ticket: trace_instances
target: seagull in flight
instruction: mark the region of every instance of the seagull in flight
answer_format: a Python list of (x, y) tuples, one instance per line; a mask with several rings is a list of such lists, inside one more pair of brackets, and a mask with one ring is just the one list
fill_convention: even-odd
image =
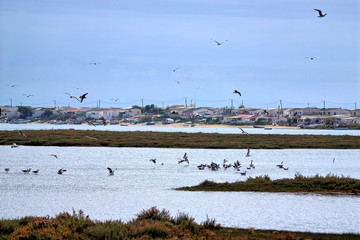
[(18, 130), (19, 134), (22, 136), (26, 137), (25, 133), (24, 133), (20, 130)]
[(111, 100), (118, 101), (120, 99), (116, 98), (115, 99), (111, 99)]
[(76, 97), (68, 93), (64, 93), (70, 96), (70, 98), (74, 98), (78, 101), (80, 100)]
[(305, 57), (305, 59), (308, 59), (313, 60), (319, 58), (321, 57), (319, 57)]
[(17, 86), (13, 84), (11, 85), (6, 85), (12, 87), (13, 87)]
[(248, 134), (248, 133), (244, 131), (240, 126), (239, 128), (242, 132), (244, 134)]
[(50, 154), (50, 156), (52, 156), (56, 158), (57, 160), (58, 158), (59, 157), (55, 154)]
[(179, 67), (178, 67), (174, 69), (169, 67), (170, 70), (174, 72), (175, 72), (179, 69), (181, 68)]
[(327, 14), (328, 13), (323, 14), (321, 10), (317, 9), (315, 9), (313, 10), (317, 11), (319, 15), (317, 16), (321, 18), (322, 18), (326, 16)]
[(246, 153), (245, 157), (250, 157), (250, 149), (248, 147), (247, 154)]
[(35, 95), (29, 94), (21, 94), (27, 97), (30, 97)]
[(220, 42), (213, 39), (211, 40), (213, 41), (219, 46), (228, 41), (228, 40), (223, 41), (225, 42)]
[(241, 94), (238, 90), (234, 90), (233, 94), (234, 93), (235, 94), (239, 94), (240, 97), (241, 95)]
[(107, 168), (109, 172), (109, 176), (110, 176), (114, 175), (114, 171), (118, 169), (116, 167), (114, 170), (108, 167)]
[(89, 65), (96, 65), (101, 63), (99, 62), (93, 62), (89, 63)]

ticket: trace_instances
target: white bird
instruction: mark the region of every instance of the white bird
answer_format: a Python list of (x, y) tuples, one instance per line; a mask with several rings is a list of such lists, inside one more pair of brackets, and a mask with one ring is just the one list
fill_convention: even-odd
[(326, 16), (327, 14), (328, 13), (323, 14), (321, 10), (317, 9), (313, 9), (318, 12), (319, 16), (318, 17), (322, 18)]
[(115, 170), (117, 170), (117, 168), (114, 169), (114, 170), (108, 167), (107, 168), (109, 172), (109, 176), (115, 175), (114, 174)]
[(14, 142), (11, 146), (11, 148), (18, 148), (18, 145), (15, 143)]

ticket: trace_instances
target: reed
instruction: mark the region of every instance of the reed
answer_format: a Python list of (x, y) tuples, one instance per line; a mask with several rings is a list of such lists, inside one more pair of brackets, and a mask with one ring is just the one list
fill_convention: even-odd
[(203, 223), (197, 224), (194, 219), (183, 213), (179, 214), (175, 217), (171, 217), (168, 211), (164, 210), (161, 211), (154, 207), (147, 210), (143, 210), (136, 218), (126, 223), (119, 221), (91, 221), (82, 211), (70, 213), (65, 212), (53, 217), (28, 217), (10, 220), (0, 219), (0, 239), (8, 239), (12, 240), (19, 239), (120, 239), (251, 239), (326, 239), (359, 239), (360, 235), (356, 234), (325, 234), (283, 231), (248, 229), (226, 228), (216, 224), (214, 219), (208, 219)]
[(356, 195), (360, 194), (360, 180), (342, 176), (338, 176), (330, 174), (326, 175), (325, 177), (318, 175), (307, 177), (297, 173), (293, 179), (282, 179), (272, 180), (266, 175), (253, 178), (249, 178), (245, 181), (239, 181), (231, 183), (226, 182), (224, 183), (218, 183), (206, 180), (198, 185), (196, 186), (178, 188), (177, 190), (190, 191), (243, 191), (266, 192), (288, 192), (334, 194), (347, 194)]
[(15, 141), (18, 145), (39, 146), (73, 146), (138, 147), (163, 148), (187, 148), (210, 149), (244, 149), (248, 148), (257, 149), (287, 149), (291, 148), (334, 149), (360, 149), (360, 136), (352, 136), (346, 135), (342, 136), (326, 135), (287, 135), (265, 134), (226, 134), (206, 133), (156, 132), (120, 132), (106, 131), (84, 130), (73, 130), (24, 130), (26, 137), (19, 135), (17, 131), (0, 131), (0, 145), (10, 145)]

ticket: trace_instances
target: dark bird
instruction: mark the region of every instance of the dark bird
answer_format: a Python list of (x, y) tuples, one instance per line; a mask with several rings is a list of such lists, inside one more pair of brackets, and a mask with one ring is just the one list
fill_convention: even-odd
[(149, 161), (154, 162), (152, 163), (156, 163), (156, 159), (150, 159)]
[(89, 93), (86, 93), (82, 95), (78, 98), (80, 98), (80, 102), (84, 102), (82, 101), (87, 97), (85, 96)]
[(240, 126), (239, 128), (242, 132), (244, 134), (248, 134), (248, 133), (244, 131)]
[(110, 100), (118, 101), (120, 99), (115, 98), (117, 99), (112, 99)]
[(10, 169), (11, 168), (5, 168), (5, 172), (8, 173)]
[(328, 13), (323, 14), (321, 10), (317, 9), (313, 9), (318, 12), (319, 15), (317, 16), (321, 18), (326, 16), (327, 14)]
[(175, 72), (179, 69), (181, 68), (179, 67), (178, 67), (174, 69), (169, 67), (170, 70), (174, 72)]
[(175, 111), (171, 111), (171, 114), (177, 114), (177, 112)]
[(282, 168), (284, 167), (283, 162), (279, 163), (281, 164), (276, 165), (277, 167)]
[(333, 163), (335, 163), (335, 158), (333, 158)]
[(241, 175), (245, 176), (247, 171), (243, 171), (245, 172), (240, 172)]
[(8, 85), (6, 86), (14, 87), (17, 85)]
[(269, 113), (265, 110), (264, 109), (262, 113), (266, 115), (269, 115)]
[(31, 170), (31, 168), (27, 169), (21, 171), (24, 173), (29, 173)]
[(103, 125), (106, 126), (107, 124), (107, 123), (104, 119), (103, 121)]
[(59, 169), (57, 173), (60, 175), (64, 173), (65, 171), (66, 173), (66, 169), (60, 168), (62, 169)]
[(108, 167), (107, 168), (109, 172), (109, 175), (114, 175), (115, 170), (117, 170), (117, 168), (114, 169), (114, 170)]
[(20, 130), (18, 131), (20, 135), (26, 137), (25, 133), (24, 133)]
[(250, 157), (250, 149), (248, 147), (247, 154), (246, 153), (245, 157)]
[(180, 83), (177, 79), (176, 83), (177, 81), (177, 84), (181, 84)]
[(32, 171), (34, 174), (38, 174), (39, 173), (39, 169)]
[(235, 94), (239, 94), (240, 97), (241, 95), (241, 94), (238, 90), (234, 90), (233, 94), (234, 93)]
[(35, 95), (29, 94), (21, 94), (27, 97), (30, 97)]
[(228, 41), (228, 40), (223, 41), (225, 42), (220, 42), (212, 39), (212, 41), (213, 41), (219, 46)]
[(101, 63), (99, 62), (93, 62), (89, 63), (89, 65), (96, 65)]
[(187, 153), (185, 153), (182, 159), (179, 159), (178, 164), (181, 164), (183, 162), (187, 162), (189, 165), (189, 159), (188, 161)]
[(305, 57), (305, 59), (308, 59), (313, 60), (317, 58), (321, 58), (319, 57)]
[(50, 156), (52, 156), (56, 158), (57, 160), (58, 158), (59, 157), (55, 154), (50, 154)]

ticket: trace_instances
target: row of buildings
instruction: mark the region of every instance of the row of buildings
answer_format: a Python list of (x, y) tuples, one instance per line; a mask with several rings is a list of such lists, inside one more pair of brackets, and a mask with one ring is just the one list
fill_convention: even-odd
[(86, 108), (88, 107), (76, 108), (65, 107), (57, 108), (31, 108), (31, 115), (24, 118), (18, 107), (13, 107), (7, 106), (1, 107), (1, 113), (0, 120), (5, 121), (19, 121), (19, 119), (25, 121), (38, 120), (36, 121), (47, 120), (52, 116), (51, 120), (60, 119), (68, 123), (80, 123), (99, 120), (117, 123), (125, 121), (140, 122), (142, 118), (148, 121), (150, 116), (152, 121), (160, 121), (164, 123), (171, 123), (177, 121), (188, 121), (209, 123), (242, 124), (277, 124), (284, 125), (288, 124), (297, 125), (306, 125), (323, 124), (330, 121), (334, 125), (360, 124), (360, 109), (350, 110), (338, 108), (327, 108), (323, 109), (317, 108), (271, 108), (267, 109), (249, 108), (231, 109), (223, 108), (199, 107), (175, 105), (164, 109), (158, 108), (159, 111), (154, 113), (148, 113), (137, 107), (124, 109), (120, 108)]

